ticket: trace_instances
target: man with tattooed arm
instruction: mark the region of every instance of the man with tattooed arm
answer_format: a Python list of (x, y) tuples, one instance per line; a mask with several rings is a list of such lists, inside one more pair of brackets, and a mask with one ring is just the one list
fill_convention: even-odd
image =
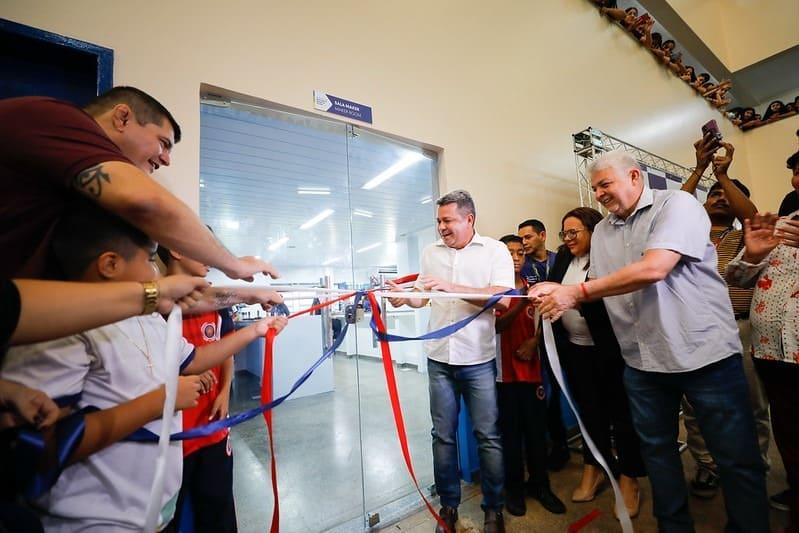
[(151, 172), (170, 164), (172, 148), (181, 138), (181, 128), (168, 110), (151, 96), (134, 87), (116, 87), (92, 101), (83, 110), (67, 102), (42, 97), (9, 98), (0, 101), (0, 185), (4, 192), (0, 200), (0, 247), (6, 256), (0, 266), (1, 278), (20, 277), (37, 278), (57, 276), (48, 257), (50, 235), (64, 208), (82, 195), (126, 220), (146, 233), (150, 238), (201, 262), (217, 268), (233, 279), (250, 279), (259, 272), (276, 278), (277, 272), (270, 264), (254, 257), (234, 257), (212, 234), (189, 207), (150, 177)]

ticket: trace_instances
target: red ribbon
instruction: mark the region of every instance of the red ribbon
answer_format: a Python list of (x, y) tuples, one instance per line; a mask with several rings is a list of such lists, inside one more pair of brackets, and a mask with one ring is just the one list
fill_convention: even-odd
[[(407, 436), (393, 366), (389, 343), (385, 340), (380, 340), (380, 345), (387, 386), (393, 412), (395, 424), (405, 464), (417, 491), (423, 500), (428, 510), (448, 533), (456, 533), (450, 532), (447, 525), (434, 509), (421, 490), (414, 471), (409, 450)], [(371, 306), (373, 318), (378, 331), (383, 334), (387, 333), (386, 327), (379, 312), (380, 308), (376, 298), (370, 291), (367, 295)]]
[(591, 522), (597, 519), (602, 513), (597, 509), (593, 510), (568, 526), (567, 533), (577, 533), (585, 527)]
[[(262, 403), (268, 403), (272, 401), (273, 397), (273, 344), (277, 331), (273, 328), (268, 328), (265, 338), (265, 352), (262, 373), (261, 398)], [(279, 533), (279, 507), (276, 462), (274, 450), (274, 443), (272, 427), (272, 409), (262, 412), (267, 428), (271, 460), (271, 476), (274, 505), (270, 533)]]
[[(448, 533), (452, 533), (421, 491), (411, 461), (404, 421), (401, 409), (389, 344), (386, 340), (380, 341), (385, 374), (399, 439), (405, 463), (416, 488), (430, 512)], [(261, 389), (261, 403), (270, 403), (273, 398), (273, 349), (274, 341), (277, 331), (273, 328), (269, 328), (266, 334)], [(279, 495), (277, 481), (277, 470), (274, 449), (272, 418), (272, 409), (263, 412), (267, 429), (271, 459), (270, 464), (273, 498), (274, 504), (270, 532), (279, 533)], [(337, 302), (351, 298), (357, 292), (351, 292), (289, 315), (289, 319), (321, 309)], [(367, 294), (378, 330), (382, 333), (386, 333), (386, 329), (379, 312), (379, 307), (376, 299), (370, 290)], [(412, 274), (392, 280), (398, 284), (417, 280), (418, 274)]]

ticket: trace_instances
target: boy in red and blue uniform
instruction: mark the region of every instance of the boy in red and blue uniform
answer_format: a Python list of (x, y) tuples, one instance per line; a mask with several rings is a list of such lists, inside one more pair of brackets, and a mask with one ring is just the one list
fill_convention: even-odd
[[(510, 514), (521, 516), (526, 513), (525, 492), (525, 454), (529, 476), (526, 492), (551, 513), (560, 514), (565, 513), (565, 505), (551, 490), (547, 470), (546, 414), (547, 405), (541, 373), (542, 369), (538, 350), (535, 309), (527, 299), (513, 299), (509, 308), (503, 312), (497, 312), (496, 331), (500, 335), (499, 346), (502, 354), (497, 359), (497, 386), (499, 409), (499, 418), (504, 453), (506, 502), (505, 507)], [(524, 253), (522, 239), (515, 235), (507, 235), (500, 239), (508, 248), (514, 263), (516, 289), (527, 289), (527, 282), (521, 275)]]
[[(166, 530), (174, 532), (179, 531), (186, 498), (190, 497), (195, 532), (221, 533), (237, 531), (235, 508), (233, 492), (233, 460), (228, 428), (207, 436), (183, 441), (183, 478), (174, 519)], [(196, 407), (183, 411), (183, 430), (188, 430), (228, 417), (230, 391), (234, 369), (234, 358), (228, 358), (224, 363), (207, 371), (208, 376), (213, 383), (207, 393), (200, 396)], [(186, 315), (183, 319), (183, 337), (197, 347), (215, 342), (234, 331), (233, 321), (227, 309), (194, 315)], [(159, 256), (166, 266), (168, 273), (190, 273), (195, 276), (205, 276), (209, 270), (205, 265), (159, 246)]]

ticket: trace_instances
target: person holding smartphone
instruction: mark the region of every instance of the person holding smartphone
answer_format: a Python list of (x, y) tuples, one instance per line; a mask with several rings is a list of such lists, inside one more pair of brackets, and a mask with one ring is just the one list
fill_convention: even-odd
[[(704, 206), (711, 223), (710, 238), (716, 248), (719, 272), (723, 277), (727, 266), (743, 248), (743, 231), (735, 227), (735, 219), (741, 221), (753, 217), (757, 209), (750, 199), (750, 192), (744, 184), (727, 176), (733, 159), (734, 147), (723, 140), (714, 120), (703, 126), (703, 137), (694, 144), (696, 152), (696, 168), (681, 189), (694, 195), (701, 176), (711, 164), (717, 181), (710, 188)], [(728, 289), (743, 349), (744, 369), (749, 387), (750, 402), (755, 420), (761, 457), (768, 464), (768, 450), (770, 439), (770, 427), (768, 405), (764, 390), (749, 354), (751, 337), (749, 319), (749, 311), (752, 298), (752, 290), (729, 285)], [(718, 468), (708, 449), (699, 427), (693, 408), (684, 397), (682, 405), (687, 436), (688, 448), (697, 465), (697, 471), (690, 485), (692, 495), (701, 498), (712, 498), (719, 488)]]

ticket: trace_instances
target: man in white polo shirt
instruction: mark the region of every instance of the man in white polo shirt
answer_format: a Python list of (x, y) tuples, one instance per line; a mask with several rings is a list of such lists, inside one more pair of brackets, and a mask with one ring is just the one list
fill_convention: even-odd
[[(442, 505), (441, 514), (450, 531), (454, 533), (461, 493), (457, 459), (456, 436), (461, 396), (467, 404), (478, 443), (486, 533), (504, 533), (504, 523), (502, 514), (503, 464), (495, 384), (496, 376), (495, 321), (494, 312), (484, 312), (467, 326), (447, 337), (425, 342), (424, 349), (428, 359), (430, 406), (433, 425), (433, 452), (435, 481)], [(496, 294), (514, 287), (513, 263), (505, 245), (496, 240), (479, 235), (474, 228), (476, 214), (474, 203), (468, 192), (458, 189), (437, 200), (437, 228), (441, 239), (425, 248), (422, 255), (420, 275), (414, 289), (422, 291), (439, 291), (455, 293)], [(431, 301), (429, 329), (433, 331), (457, 322), (475, 313), (487, 303), (485, 299), (464, 300), (451, 298), (415, 299), (391, 298), (390, 302), (396, 307), (403, 305), (422, 307)], [(507, 301), (500, 300), (495, 307), (503, 310), (507, 308)], [(436, 531), (443, 531), (440, 525)]]

